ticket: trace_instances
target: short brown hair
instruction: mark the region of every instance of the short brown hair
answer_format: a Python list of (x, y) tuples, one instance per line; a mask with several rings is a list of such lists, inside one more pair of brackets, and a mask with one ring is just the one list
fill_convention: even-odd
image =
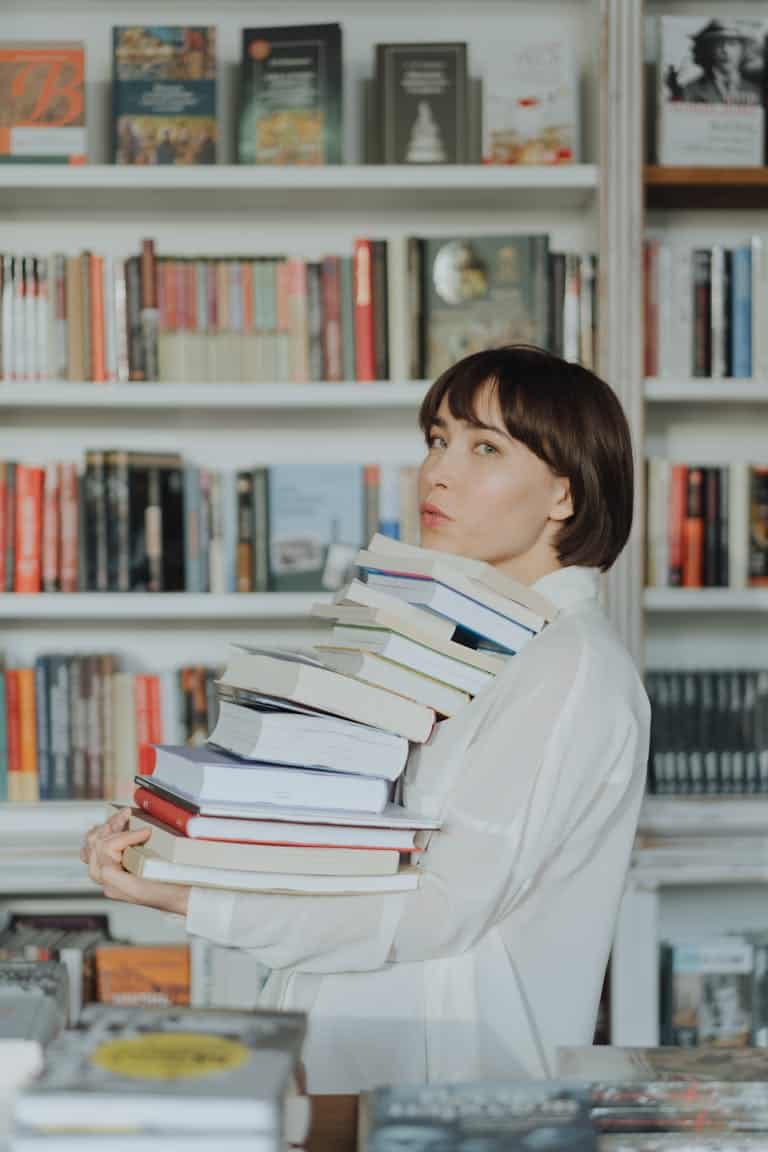
[(504, 423), (510, 435), (523, 443), (556, 474), (569, 479), (575, 512), (561, 526), (556, 543), (558, 558), (562, 565), (582, 565), (607, 570), (615, 562), (630, 534), (633, 513), (634, 469), (630, 432), (623, 409), (613, 390), (593, 372), (538, 348), (524, 345), (491, 349), (468, 356), (445, 371), (430, 388), (421, 405), (418, 423), (427, 438), (444, 397), (454, 418), (478, 424), (475, 408), (478, 395), (487, 383), (496, 389)]

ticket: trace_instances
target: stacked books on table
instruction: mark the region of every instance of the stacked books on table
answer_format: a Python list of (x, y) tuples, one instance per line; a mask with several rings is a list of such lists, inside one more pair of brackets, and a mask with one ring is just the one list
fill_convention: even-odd
[(134, 826), (151, 830), (146, 844), (125, 851), (123, 865), (137, 875), (172, 882), (239, 890), (326, 893), (407, 890), (418, 885), (418, 856), (440, 821), (394, 803), (397, 783), (406, 767), (410, 743), (427, 743), (439, 718), (454, 716), (491, 683), (512, 656), (555, 616), (547, 599), (482, 563), (431, 552), (377, 536), (356, 559), (367, 580), (352, 580), (333, 605), (316, 606), (316, 615), (332, 626), (311, 652), (283, 652), (235, 647), (218, 685), (220, 716), (207, 744), (198, 747), (156, 746), (144, 750), (141, 776), (136, 777)]
[(220, 1148), (226, 1152), (279, 1152), (287, 1144), (304, 1144), (309, 1128), (309, 1101), (298, 1089), (299, 1064), (307, 1020), (303, 1013), (87, 1005), (76, 1030), (63, 1032), (46, 1051), (43, 1072), (23, 1088), (15, 1102), (11, 1152), (81, 1152), (86, 1149), (110, 1152), (157, 1148), (172, 1152)]

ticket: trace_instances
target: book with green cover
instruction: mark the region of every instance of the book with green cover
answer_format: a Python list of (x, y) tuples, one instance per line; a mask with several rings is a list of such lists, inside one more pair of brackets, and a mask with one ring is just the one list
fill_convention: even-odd
[(241, 98), (238, 141), (238, 159), (241, 164), (295, 165), (338, 164), (342, 162), (342, 30), (338, 23), (281, 27), (243, 29), (241, 72)]

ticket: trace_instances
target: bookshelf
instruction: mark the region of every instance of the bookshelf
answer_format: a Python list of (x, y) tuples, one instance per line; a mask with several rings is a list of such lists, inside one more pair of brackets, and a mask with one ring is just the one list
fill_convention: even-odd
[[(612, 1037), (614, 1044), (658, 1044), (659, 995), (658, 944), (662, 939), (692, 939), (766, 927), (765, 886), (768, 876), (768, 806), (764, 795), (718, 797), (656, 796), (646, 798), (617, 930), (612, 963)], [(642, 395), (642, 423), (646, 452), (673, 460), (710, 465), (764, 461), (767, 425), (768, 381), (757, 379), (650, 379), (636, 382)], [(765, 668), (767, 596), (762, 588), (648, 588), (642, 596), (643, 651), (646, 668)], [(631, 224), (632, 242), (641, 249), (645, 228), (658, 237), (673, 235), (692, 245), (741, 244), (749, 234), (768, 232), (768, 169), (664, 167), (646, 162), (642, 169), (643, 210)], [(652, 78), (656, 52), (653, 19), (661, 14), (692, 15), (704, 22), (723, 13), (721, 5), (705, 0), (695, 5), (678, 0), (646, 0), (637, 6), (644, 73), (626, 76), (625, 95), (645, 108), (648, 119), (655, 114), (655, 99), (643, 90), (643, 80)], [(676, 846), (662, 865), (643, 848), (644, 838), (674, 837)], [(713, 849), (706, 865), (685, 856), (687, 837), (705, 838)], [(644, 162), (650, 123), (632, 136)], [(755, 6), (736, 2), (728, 8), (733, 15), (755, 16)], [(634, 324), (642, 334), (641, 308)], [(635, 269), (642, 284), (642, 268)]]
[(330, 600), (330, 594), (316, 593), (240, 593), (224, 594), (202, 593), (78, 593), (0, 594), (0, 620), (13, 621), (66, 621), (91, 622), (130, 621), (181, 622), (208, 621), (299, 620), (310, 616), (313, 604)]
[(26, 383), (22, 386), (0, 381), (0, 409), (22, 409), (109, 411), (180, 410), (188, 413), (201, 412), (268, 410), (328, 410), (353, 412), (365, 409), (403, 409), (412, 413), (417, 410), (427, 386), (425, 382), (385, 382), (361, 385), (356, 382), (343, 383), (277, 384), (218, 383), (214, 385), (132, 383), (119, 385), (85, 382), (55, 381), (48, 383)]

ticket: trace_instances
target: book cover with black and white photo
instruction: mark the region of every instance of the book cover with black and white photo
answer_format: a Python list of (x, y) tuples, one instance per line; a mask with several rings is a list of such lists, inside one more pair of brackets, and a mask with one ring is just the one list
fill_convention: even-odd
[(388, 164), (461, 164), (470, 161), (469, 130), (469, 86), (466, 42), (451, 43), (407, 43), (377, 44), (376, 49), (376, 97), (380, 131), (381, 162)]
[(658, 162), (663, 165), (757, 167), (764, 162), (764, 121), (763, 94), (766, 21), (752, 19), (660, 16), (658, 27)]

